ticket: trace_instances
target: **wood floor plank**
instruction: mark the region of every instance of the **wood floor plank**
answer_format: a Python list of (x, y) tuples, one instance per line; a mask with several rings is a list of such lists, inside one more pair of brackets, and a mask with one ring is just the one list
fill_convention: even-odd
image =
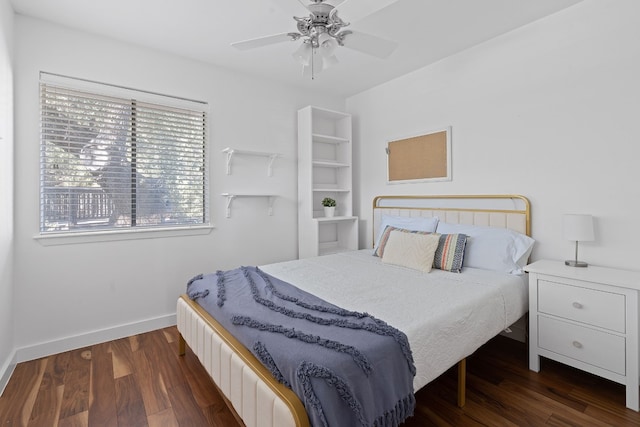
[(60, 418), (67, 418), (82, 412), (88, 411), (89, 405), (89, 381), (91, 373), (91, 361), (92, 355), (90, 347), (80, 349), (71, 351), (68, 367), (64, 379), (64, 391), (60, 414)]
[(208, 426), (236, 426), (240, 427), (240, 421), (228, 408), (227, 404), (222, 400), (202, 409), (203, 413), (208, 422)]
[(193, 352), (189, 349), (184, 356), (180, 358), (180, 364), (188, 384), (197, 403), (200, 408), (204, 408), (209, 406), (219, 400), (219, 394), (217, 390), (211, 390), (211, 380), (207, 372)]
[(115, 340), (110, 343), (109, 350), (112, 355), (113, 368), (114, 378), (118, 378), (132, 374), (133, 370), (133, 358), (130, 341), (127, 337), (126, 339), (121, 339)]
[[(7, 411), (7, 420), (2, 420), (6, 425), (27, 426), (35, 403), (46, 368), (48, 361), (46, 358), (36, 360), (33, 365), (26, 369), (21, 370), (18, 374), (19, 378), (21, 377), (20, 383), (16, 389), (9, 391), (15, 393), (21, 400), (16, 401), (9, 405)], [(4, 412), (0, 409), (0, 414)], [(5, 417), (0, 415), (0, 419)]]
[(166, 328), (162, 329), (162, 331), (169, 344), (177, 342), (178, 338), (178, 332), (176, 328), (170, 327), (171, 328)]
[(141, 343), (140, 342), (140, 337), (145, 335), (136, 335), (128, 337), (130, 347), (132, 352), (137, 352), (140, 348)]
[[(170, 407), (166, 409), (149, 416), (147, 419), (149, 427), (180, 427), (174, 413)], [(212, 424), (215, 425), (225, 426), (229, 424)]]
[[(595, 395), (591, 392), (587, 390), (577, 390), (572, 393), (574, 397), (589, 404), (585, 410), (585, 414), (591, 417), (607, 422), (608, 424), (616, 426), (621, 425), (633, 425), (634, 421), (640, 425), (640, 422), (637, 421), (636, 413), (630, 412), (625, 408), (623, 403), (619, 401), (613, 402), (609, 401), (606, 397), (612, 396), (610, 392), (606, 392), (608, 388), (604, 387), (598, 390), (604, 395), (605, 399), (599, 397), (599, 395)], [(624, 396), (624, 392), (618, 390), (618, 393), (613, 393), (621, 397)], [(624, 386), (616, 384), (620, 390)]]
[(64, 388), (64, 377), (69, 361), (69, 353), (62, 353), (48, 357), (45, 371), (41, 380), (39, 390), (31, 414), (28, 427), (45, 426), (56, 426), (60, 417)]
[(167, 342), (164, 333), (160, 330), (149, 332), (145, 345), (150, 346), (154, 350), (146, 353), (153, 367), (159, 371), (162, 376), (165, 385), (168, 389), (173, 387), (186, 385), (186, 380), (182, 371), (179, 365), (179, 357), (176, 350)]
[(546, 405), (546, 401), (542, 401), (543, 395), (534, 392), (528, 393), (522, 396), (516, 396), (512, 395), (513, 391), (505, 389), (505, 382), (498, 386), (480, 382), (473, 385), (476, 388), (481, 389), (484, 394), (491, 396), (494, 410), (501, 409), (505, 411), (504, 417), (510, 421), (520, 425), (544, 425), (553, 413), (553, 407)]
[(84, 411), (59, 420), (58, 427), (89, 427), (89, 418), (88, 411)]
[(147, 417), (142, 396), (134, 375), (128, 375), (122, 377), (116, 378), (115, 383), (116, 396), (117, 418), (119, 426), (126, 426), (147, 427)]
[(109, 350), (109, 343), (93, 346), (93, 352), (90, 381), (90, 401), (88, 417), (88, 421), (91, 426), (112, 427), (118, 427), (115, 387), (115, 381), (113, 371), (113, 367), (112, 354)]
[(587, 404), (582, 402), (583, 410), (576, 410), (574, 407), (566, 405), (559, 401), (542, 394), (537, 393), (529, 389), (518, 386), (506, 381), (503, 385), (504, 392), (512, 394), (513, 398), (519, 400), (522, 405), (526, 405), (540, 411), (544, 408), (544, 410), (549, 411), (549, 417), (548, 422), (551, 418), (572, 420), (583, 425), (590, 425), (594, 427), (608, 427), (607, 423), (600, 420), (594, 419), (584, 414), (584, 410), (587, 408)]
[[(46, 357), (35, 362), (33, 375), (26, 379), (24, 386), (20, 391), (20, 394), (23, 395), (23, 400), (19, 412), (16, 411), (14, 421), (17, 425), (24, 426), (28, 425), (31, 413), (38, 395), (40, 385), (45, 372), (48, 359)], [(18, 404), (13, 406), (18, 410)]]
[(169, 388), (169, 395), (172, 405), (173, 410), (180, 426), (205, 426), (209, 424), (203, 412), (195, 400), (187, 383)]
[(133, 358), (135, 374), (144, 403), (146, 414), (149, 416), (162, 412), (170, 408), (171, 404), (168, 395), (167, 389), (160, 371), (152, 366), (148, 353), (153, 349), (140, 348), (133, 353)]

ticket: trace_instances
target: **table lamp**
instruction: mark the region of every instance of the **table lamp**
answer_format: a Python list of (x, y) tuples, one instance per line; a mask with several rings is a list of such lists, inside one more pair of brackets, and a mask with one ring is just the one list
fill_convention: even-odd
[(563, 234), (566, 239), (569, 240), (575, 241), (575, 260), (566, 260), (565, 265), (576, 267), (587, 267), (588, 263), (578, 260), (578, 245), (579, 241), (594, 241), (594, 227), (592, 215), (584, 214), (565, 214), (563, 217)]

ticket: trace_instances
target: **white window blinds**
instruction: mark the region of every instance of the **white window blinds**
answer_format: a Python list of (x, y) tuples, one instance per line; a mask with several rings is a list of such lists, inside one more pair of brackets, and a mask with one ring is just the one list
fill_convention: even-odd
[(40, 211), (40, 234), (48, 233), (152, 227), (179, 227), (208, 224), (207, 187), (207, 104), (42, 73), (40, 87), (41, 124)]

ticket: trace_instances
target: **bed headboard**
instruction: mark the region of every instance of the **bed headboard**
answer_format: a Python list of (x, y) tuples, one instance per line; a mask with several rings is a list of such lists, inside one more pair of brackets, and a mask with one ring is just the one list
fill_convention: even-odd
[(391, 196), (376, 196), (373, 201), (373, 230), (374, 242), (383, 214), (388, 215), (414, 217), (432, 217), (437, 216), (441, 221), (449, 223), (488, 226), (510, 229), (531, 236), (530, 213), (530, 204), (527, 198), (521, 195), (393, 195)]

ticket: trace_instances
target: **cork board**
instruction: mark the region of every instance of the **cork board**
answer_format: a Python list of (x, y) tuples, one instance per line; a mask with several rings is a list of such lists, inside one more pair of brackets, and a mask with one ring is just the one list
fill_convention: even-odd
[(427, 181), (436, 181), (451, 180), (451, 166), (450, 155), (451, 149), (450, 128), (446, 128), (416, 136), (390, 141), (387, 148), (388, 162), (388, 182)]

